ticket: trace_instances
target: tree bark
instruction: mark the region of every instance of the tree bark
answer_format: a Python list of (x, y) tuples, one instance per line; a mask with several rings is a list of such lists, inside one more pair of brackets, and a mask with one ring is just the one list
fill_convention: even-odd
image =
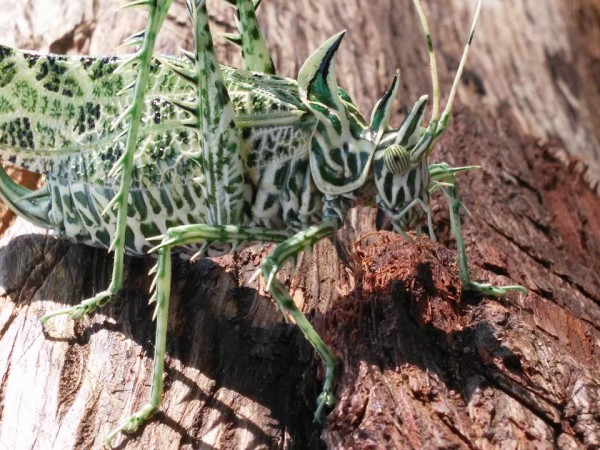
[[(432, 199), (438, 243), (420, 237), (410, 244), (386, 231), (357, 240), (359, 233), (373, 229), (373, 211), (355, 210), (334, 242), (320, 242), (310, 256), (302, 256), (297, 272), (282, 274), (296, 301), (341, 361), (336, 404), (322, 427), (310, 422), (323, 377), (322, 365), (294, 325), (286, 323), (264, 290), (264, 282), (247, 283), (269, 249), (249, 249), (227, 257), (175, 263), (164, 399), (155, 418), (133, 435), (117, 439), (117, 448), (536, 448), (600, 448), (600, 199), (595, 191), (600, 175), (600, 46), (600, 2), (593, 0), (512, 0), (486, 3), (447, 135), (441, 140), (430, 160), (481, 167), (459, 177), (463, 200), (472, 215), (464, 217), (464, 232), (474, 278), (500, 284), (519, 283), (531, 290), (528, 295), (512, 293), (497, 301), (463, 292), (457, 276), (456, 255), (445, 202), (439, 197)], [(22, 233), (20, 221), (4, 231), (7, 245), (0, 250), (0, 317), (0, 448), (30, 449), (98, 448), (109, 430), (144, 403), (149, 395), (154, 333), (149, 295), (151, 258), (128, 259), (124, 299), (79, 322), (60, 317), (41, 327), (40, 315), (77, 302), (108, 286), (112, 258), (105, 252), (41, 234)], [(337, 77), (367, 115), (388, 85), (396, 67), (402, 70), (395, 124), (416, 98), (430, 90), (426, 45), (411, 1), (267, 0), (260, 7), (258, 15), (280, 74), (294, 77), (308, 54), (336, 31), (348, 29), (338, 57)], [(0, 1), (2, 44), (62, 53), (108, 54), (126, 37), (144, 26), (144, 15), (114, 10), (119, 1)], [(424, 2), (438, 54), (443, 100), (447, 95), (466, 39), (475, 1), (441, 0)], [(159, 43), (163, 52), (174, 53), (191, 42), (184, 4), (175, 1)], [(231, 11), (221, 2), (208, 2), (215, 30), (231, 30)], [(240, 67), (238, 51), (219, 42), (217, 47), (222, 61)]]

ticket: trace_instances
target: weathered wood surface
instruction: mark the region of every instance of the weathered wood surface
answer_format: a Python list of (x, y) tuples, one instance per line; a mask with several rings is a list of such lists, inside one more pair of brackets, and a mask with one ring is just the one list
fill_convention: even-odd
[[(168, 351), (165, 400), (155, 420), (131, 437), (117, 441), (118, 448), (599, 448), (600, 436), (600, 198), (587, 186), (599, 178), (600, 87), (597, 76), (599, 64), (600, 3), (592, 0), (486, 2), (451, 128), (433, 157), (454, 164), (479, 164), (481, 169), (460, 177), (461, 190), (473, 218), (465, 218), (465, 233), (475, 277), (503, 284), (512, 280), (532, 289), (528, 296), (512, 294), (500, 301), (463, 295), (456, 277), (455, 258), (444, 201), (434, 200), (439, 245), (423, 240), (410, 244), (384, 232), (353, 245), (358, 229), (367, 229), (374, 216), (365, 209), (352, 214), (351, 226), (341, 232), (335, 245), (325, 241), (300, 262), (298, 274), (287, 278), (295, 299), (343, 361), (337, 405), (321, 429), (309, 423), (323, 373), (311, 349), (292, 325), (285, 324), (260, 283), (250, 286), (246, 283), (267, 251), (248, 250), (232, 257), (175, 265)], [(46, 312), (75, 303), (108, 285), (111, 263), (105, 252), (42, 236), (28, 234), (14, 238), (0, 253), (0, 364), (0, 448), (35, 449), (99, 448), (102, 438), (120, 419), (141, 405), (148, 395), (153, 341), (152, 308), (147, 305), (151, 260), (129, 260), (126, 299), (77, 324), (63, 317), (48, 323), (45, 333), (36, 318)], [(338, 77), (367, 115), (398, 67), (402, 69), (397, 121), (406, 107), (429, 88), (426, 52), (411, 1), (264, 0), (259, 13), (279, 71), (293, 77), (308, 54), (332, 33), (348, 28), (338, 61)], [(124, 12), (114, 14), (118, 1), (0, 1), (2, 43), (58, 52), (105, 54), (143, 25), (143, 18)], [(426, 2), (439, 54), (443, 91), (447, 93), (464, 41), (474, 2), (449, 0)], [(190, 40), (183, 4), (176, 3), (160, 45), (170, 53)], [(230, 12), (221, 3), (210, 3), (216, 29), (231, 25)], [(240, 64), (235, 49), (219, 45), (223, 61)], [(587, 167), (586, 183), (579, 174)], [(6, 232), (18, 235), (18, 225)]]

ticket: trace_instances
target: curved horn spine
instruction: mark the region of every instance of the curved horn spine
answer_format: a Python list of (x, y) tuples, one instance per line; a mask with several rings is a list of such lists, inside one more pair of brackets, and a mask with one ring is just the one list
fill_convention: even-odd
[(344, 106), (338, 92), (338, 86), (333, 68), (335, 63), (336, 54), (346, 30), (344, 30), (330, 38), (309, 57), (300, 69), (298, 76), (298, 88), (301, 99), (323, 120), (331, 119), (330, 114), (334, 113), (338, 120), (343, 120), (345, 115)]
[(392, 106), (397, 94), (398, 87), (399, 71), (397, 70), (395, 74), (391, 85), (376, 105), (373, 110), (370, 122), (370, 128), (375, 136), (375, 144), (379, 143), (384, 132), (388, 130)]

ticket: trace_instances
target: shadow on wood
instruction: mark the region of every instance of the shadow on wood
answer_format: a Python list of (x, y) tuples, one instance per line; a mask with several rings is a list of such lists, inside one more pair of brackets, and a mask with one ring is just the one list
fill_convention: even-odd
[[(140, 407), (149, 397), (150, 368), (154, 339), (153, 306), (148, 306), (148, 270), (154, 261), (130, 258), (123, 300), (89, 319), (73, 322), (66, 318), (48, 321), (45, 333), (36, 319), (44, 312), (74, 304), (104, 287), (110, 275), (110, 260), (104, 252), (51, 237), (29, 235), (16, 238), (0, 252), (0, 267), (4, 268), (0, 280), (7, 293), (2, 335), (5, 342), (10, 342), (10, 351), (22, 356), (4, 372), (4, 383), (17, 397), (32, 394), (27, 378), (32, 375), (31, 383), (56, 392), (56, 396), (29, 397), (27, 408), (32, 415), (24, 416), (12, 409), (11, 397), (4, 398), (3, 421), (28, 421), (34, 429), (39, 416), (55, 416), (55, 427), (70, 430), (71, 436), (79, 435), (77, 445), (98, 446), (103, 435), (134, 407)], [(320, 386), (311, 349), (294, 326), (284, 323), (274, 304), (251, 288), (237, 287), (233, 276), (210, 259), (203, 259), (195, 265), (180, 261), (175, 265), (166, 375), (166, 400), (152, 424), (160, 424), (158, 434), (150, 433), (150, 441), (161, 442), (165, 437), (196, 448), (208, 443), (202, 438), (211, 433), (235, 434), (231, 429), (239, 429), (244, 438), (238, 443), (246, 448), (271, 447), (280, 439), (293, 441), (296, 448), (317, 448), (319, 428), (311, 425), (315, 402)], [(29, 358), (48, 360), (36, 374), (26, 374)], [(28, 351), (31, 340), (50, 351), (46, 354)], [(59, 379), (44, 373), (44, 368), (51, 370), (54, 363), (61, 366)], [(20, 335), (22, 321), (30, 324), (27, 336)], [(133, 443), (144, 433), (143, 429), (132, 436)], [(18, 442), (15, 448), (25, 448), (26, 439)], [(53, 426), (46, 422), (44, 426), (51, 435)], [(99, 369), (93, 361), (104, 361)]]

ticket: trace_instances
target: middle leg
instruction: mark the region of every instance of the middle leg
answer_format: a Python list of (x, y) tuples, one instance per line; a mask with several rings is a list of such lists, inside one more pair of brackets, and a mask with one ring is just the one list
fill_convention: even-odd
[(315, 243), (324, 238), (333, 235), (341, 225), (341, 220), (336, 217), (324, 218), (322, 223), (310, 227), (297, 233), (277, 246), (264, 262), (261, 268), (264, 277), (267, 283), (267, 287), (279, 307), (284, 314), (291, 316), (306, 338), (323, 360), (326, 368), (325, 382), (322, 391), (317, 400), (317, 407), (314, 417), (314, 423), (320, 422), (324, 406), (333, 406), (335, 396), (334, 392), (335, 370), (338, 362), (333, 353), (314, 329), (302, 312), (298, 309), (286, 288), (276, 277), (278, 271), (288, 261), (295, 260), (302, 251), (312, 247)]

